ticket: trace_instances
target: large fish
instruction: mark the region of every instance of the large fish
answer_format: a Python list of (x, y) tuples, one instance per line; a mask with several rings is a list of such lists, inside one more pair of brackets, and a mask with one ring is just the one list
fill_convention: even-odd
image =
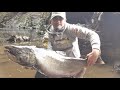
[(35, 46), (5, 46), (6, 50), (4, 51), (7, 53), (8, 57), (16, 62), (21, 65), (25, 66), (34, 67), (34, 68), (48, 77), (53, 78), (71, 77), (78, 78), (84, 75), (85, 71), (84, 65), (85, 67), (86, 65), (86, 59), (81, 58), (67, 57), (64, 56), (54, 51), (42, 48), (38, 48)]

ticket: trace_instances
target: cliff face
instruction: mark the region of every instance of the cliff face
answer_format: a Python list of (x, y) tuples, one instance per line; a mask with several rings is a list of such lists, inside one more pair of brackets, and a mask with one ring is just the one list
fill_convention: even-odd
[(31, 25), (31, 23), (37, 26), (38, 26), (42, 23), (40, 22), (44, 23), (44, 21), (48, 18), (49, 14), (49, 12), (0, 12), (0, 27), (10, 27), (8, 28), (14, 27), (12, 28), (17, 27), (30, 27)]
[(106, 61), (111, 63), (112, 62), (116, 61), (120, 61), (120, 44), (119, 40), (120, 36), (120, 24), (119, 26), (120, 20), (120, 13), (118, 12), (105, 12), (102, 17), (100, 24), (99, 31), (100, 29), (100, 36), (102, 44), (101, 49), (102, 47), (102, 55)]
[(51, 12), (0, 12), (0, 42), (6, 42), (6, 39), (10, 38), (13, 35), (17, 35), (28, 36), (33, 39), (35, 38), (36, 40), (37, 36), (39, 39), (39, 35), (38, 37), (37, 33), (42, 31), (42, 33), (44, 29), (45, 30), (43, 26), (44, 25), (45, 25), (50, 13)]
[[(93, 14), (93, 12), (73, 12), (75, 13), (68, 12), (67, 14), (68, 18), (68, 22), (72, 23), (76, 23), (78, 22), (83, 24), (87, 24), (91, 29), (95, 29), (95, 31), (99, 34), (101, 41), (102, 58), (106, 63), (108, 63), (112, 64), (117, 61), (119, 61), (120, 63), (120, 44), (119, 40), (120, 36), (120, 12), (94, 12), (97, 14)], [(80, 48), (81, 49), (81, 53), (85, 55), (91, 51), (91, 46), (89, 42), (83, 40), (79, 40)]]
[(6, 22), (13, 18), (17, 13), (18, 12), (0, 12), (0, 27), (4, 27), (6, 23)]
[(66, 13), (67, 17), (67, 21), (70, 23), (77, 23), (75, 24), (79, 23), (83, 24), (87, 24), (91, 22), (91, 18), (92, 18), (94, 12), (72, 12), (74, 13), (70, 12), (68, 12)]

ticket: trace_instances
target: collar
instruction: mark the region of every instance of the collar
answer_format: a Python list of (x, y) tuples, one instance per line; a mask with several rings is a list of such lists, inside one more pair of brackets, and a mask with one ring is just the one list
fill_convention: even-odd
[(64, 32), (66, 29), (66, 22), (64, 26), (63, 26), (61, 30), (55, 30), (53, 26), (53, 25), (50, 24), (46, 29), (48, 33), (53, 34), (55, 34), (64, 33)]

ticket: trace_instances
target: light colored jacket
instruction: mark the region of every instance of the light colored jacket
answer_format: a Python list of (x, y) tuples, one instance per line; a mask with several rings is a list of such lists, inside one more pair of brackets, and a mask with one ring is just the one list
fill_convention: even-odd
[(70, 24), (66, 22), (66, 23), (62, 31), (61, 32), (57, 32), (53, 29), (52, 25), (49, 29), (48, 32), (48, 38), (49, 36), (48, 41), (49, 39), (48, 48), (51, 49), (52, 49), (57, 52), (63, 55), (73, 57), (79, 57), (81, 56), (80, 53), (78, 42), (78, 38), (82, 39), (86, 39), (86, 40), (90, 41), (92, 48), (92, 49), (95, 48), (99, 50), (100, 50), (100, 44), (101, 46), (99, 35), (95, 32), (85, 27), (72, 24)]

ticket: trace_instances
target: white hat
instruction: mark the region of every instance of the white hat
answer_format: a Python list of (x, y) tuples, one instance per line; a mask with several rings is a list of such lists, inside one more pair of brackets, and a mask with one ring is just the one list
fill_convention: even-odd
[(66, 19), (66, 13), (64, 12), (52, 12), (50, 20), (51, 19), (52, 19), (56, 16), (60, 16), (64, 19)]

